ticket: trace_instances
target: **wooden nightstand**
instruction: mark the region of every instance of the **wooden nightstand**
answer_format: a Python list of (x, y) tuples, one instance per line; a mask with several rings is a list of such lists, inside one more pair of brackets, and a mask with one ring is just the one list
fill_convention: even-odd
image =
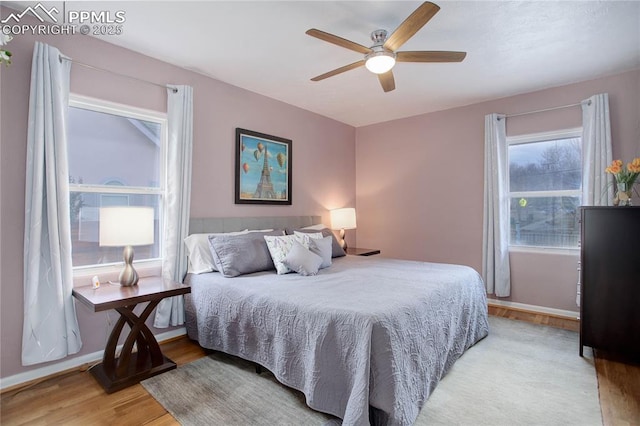
[(345, 251), (347, 255), (369, 256), (380, 254), (382, 252), (378, 249), (358, 248), (347, 247)]
[[(147, 378), (175, 368), (176, 364), (161, 353), (159, 344), (145, 322), (155, 307), (163, 298), (190, 293), (191, 287), (158, 277), (140, 278), (138, 285), (130, 287), (122, 287), (116, 284), (102, 284), (97, 290), (90, 286), (84, 286), (73, 289), (73, 296), (90, 308), (93, 312), (97, 312), (114, 309), (121, 314), (112, 331), (106, 345), (102, 363), (93, 367), (90, 371), (108, 394), (137, 383)], [(125, 324), (129, 325), (130, 330), (124, 343), (120, 356), (116, 358), (116, 349)], [(136, 304), (149, 302), (140, 315), (133, 313)], [(131, 352), (136, 342), (137, 352)]]

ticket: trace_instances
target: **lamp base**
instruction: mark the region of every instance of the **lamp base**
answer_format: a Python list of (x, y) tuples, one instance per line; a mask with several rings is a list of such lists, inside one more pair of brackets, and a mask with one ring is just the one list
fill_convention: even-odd
[(342, 249), (346, 251), (347, 247), (347, 244), (345, 238), (345, 231), (344, 229), (340, 229), (339, 236), (340, 236), (340, 240), (339, 243), (342, 248)]
[(123, 251), (123, 256), (125, 265), (119, 276), (120, 285), (126, 287), (133, 286), (137, 285), (139, 277), (137, 273), (132, 264), (134, 255), (134, 251), (132, 246), (126, 246)]

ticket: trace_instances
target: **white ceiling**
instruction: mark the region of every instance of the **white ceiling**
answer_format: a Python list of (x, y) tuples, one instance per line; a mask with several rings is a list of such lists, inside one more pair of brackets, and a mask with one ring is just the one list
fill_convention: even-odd
[(67, 10), (125, 10), (126, 20), (122, 36), (102, 36), (104, 40), (212, 77), (219, 80), (320, 114), (354, 126), (360, 126), (449, 108), (594, 78), (640, 67), (640, 1), (462, 1), (434, 0), (442, 10), (399, 50), (458, 50), (468, 52), (463, 63), (398, 63), (394, 69), (396, 90), (384, 94), (376, 77), (362, 67), (319, 82), (311, 82), (310, 78), (361, 59), (360, 54), (305, 35), (307, 29), (316, 28), (370, 47), (369, 32), (379, 28), (392, 31), (422, 2), (416, 1), (207, 1), (67, 2)]

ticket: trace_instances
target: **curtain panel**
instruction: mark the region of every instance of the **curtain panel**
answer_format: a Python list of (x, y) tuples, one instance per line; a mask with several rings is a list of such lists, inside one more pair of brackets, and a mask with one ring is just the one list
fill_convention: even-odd
[[(582, 174), (582, 205), (589, 206), (608, 206), (613, 205), (614, 192), (613, 187), (613, 177), (605, 172), (605, 168), (612, 162), (612, 145), (609, 106), (608, 93), (594, 95), (581, 102), (583, 127), (582, 139), (583, 143), (582, 158), (583, 169)], [(577, 285), (576, 305), (580, 307), (580, 281)]]
[[(188, 234), (190, 207), (193, 121), (193, 89), (189, 86), (168, 86), (168, 141), (166, 179), (166, 196), (164, 204), (163, 237), (163, 250), (162, 273), (163, 277), (178, 282), (182, 282), (187, 270), (186, 248), (183, 242)], [(183, 296), (175, 296), (161, 301), (157, 308), (154, 323), (154, 327), (163, 328), (184, 324), (184, 301)]]
[(499, 297), (506, 297), (510, 295), (510, 270), (508, 241), (509, 237), (509, 200), (507, 195), (508, 183), (507, 145), (506, 136), (506, 116), (494, 113), (485, 116), (485, 147), (484, 170), (484, 198), (482, 274), (488, 294), (494, 294)]
[(582, 190), (582, 205), (593, 206), (602, 206), (613, 205), (614, 192), (613, 187), (613, 177), (605, 172), (605, 168), (612, 162), (612, 145), (608, 93), (593, 95), (581, 103), (583, 118), (583, 167)]
[(36, 41), (32, 61), (27, 140), (24, 248), (24, 314), (22, 348), (22, 365), (30, 365), (59, 359), (78, 352), (82, 345), (72, 294), (73, 280), (71, 245), (66, 126), (69, 90), (70, 62), (61, 60), (59, 49)]

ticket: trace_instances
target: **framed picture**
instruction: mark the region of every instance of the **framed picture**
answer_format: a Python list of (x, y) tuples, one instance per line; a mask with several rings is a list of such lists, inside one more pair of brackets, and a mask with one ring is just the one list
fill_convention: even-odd
[(291, 164), (292, 140), (286, 139), (240, 128), (236, 128), (236, 156), (235, 179), (235, 204), (256, 204), (291, 205), (292, 173)]

